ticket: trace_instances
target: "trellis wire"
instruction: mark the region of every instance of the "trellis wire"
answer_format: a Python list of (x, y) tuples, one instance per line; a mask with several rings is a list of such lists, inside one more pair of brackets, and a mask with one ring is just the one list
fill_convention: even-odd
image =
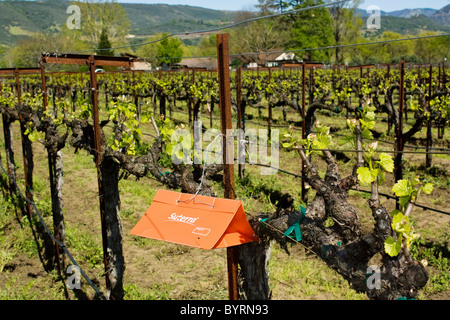
[[(433, 150), (441, 150), (441, 152), (434, 152), (408, 151), (386, 150), (377, 150), (377, 152), (384, 153), (390, 153), (395, 154), (399, 153), (408, 154), (420, 154), (443, 155), (450, 155), (450, 149), (442, 148), (427, 148)], [(327, 150), (331, 152), (357, 152), (357, 149), (301, 149), (304, 150), (319, 151), (323, 151)], [(411, 146), (405, 145), (405, 148), (420, 149), (428, 149), (425, 147), (415, 146)], [(257, 125), (268, 126), (268, 124), (264, 123), (259, 123), (252, 121), (247, 121), (245, 122)], [(389, 144), (394, 144), (394, 143), (386, 141), (375, 139), (371, 140), (378, 141)], [(279, 128), (286, 128), (286, 126), (280, 125), (272, 125), (272, 127)], [(187, 114), (186, 112), (179, 110), (171, 110), (177, 113)], [(333, 133), (333, 135), (344, 136), (344, 135), (337, 134)], [(208, 117), (203, 114), (200, 115), (203, 117)], [(296, 130), (301, 130), (298, 128), (293, 128)], [(216, 116), (212, 119), (218, 119)], [(366, 139), (362, 138), (365, 140), (369, 140), (371, 139)], [(313, 133), (315, 132), (310, 132)]]
[[(256, 166), (265, 167), (270, 169), (277, 170), (277, 171), (297, 178), (303, 179), (307, 179), (307, 177), (294, 173), (288, 171), (283, 169), (268, 165), (256, 163), (251, 163), (246, 161), (245, 163), (252, 166)], [(448, 212), (441, 210), (429, 207), (419, 204), (415, 204), (416, 207), (419, 207), (425, 210), (433, 211), (436, 212), (448, 215), (450, 215), (450, 212)], [(397, 197), (383, 193), (378, 192), (378, 194), (387, 198), (392, 199), (398, 199)], [(371, 194), (372, 192), (367, 190), (361, 189), (352, 188), (351, 190)], [(218, 153), (217, 152), (213, 150), (214, 151), (208, 151), (214, 153)], [(235, 158), (234, 160), (236, 161), (239, 159)], [(201, 149), (202, 151), (206, 151), (207, 150)], [(356, 153), (356, 150), (352, 151)]]
[[(440, 213), (447, 215), (450, 215), (450, 212), (448, 212), (441, 210), (429, 207), (419, 204), (413, 204), (417, 207), (419, 207), (423, 209)], [(278, 171), (297, 178), (303, 179), (307, 178), (305, 177), (282, 169), (278, 169)], [(250, 165), (261, 166), (262, 166), (270, 168), (277, 170), (275, 167), (267, 165), (255, 163), (249, 163), (245, 162)], [(391, 199), (398, 199), (397, 197), (383, 193), (378, 192), (378, 194), (384, 197)], [(351, 188), (351, 190), (371, 194), (372, 192), (367, 190), (361, 189)]]

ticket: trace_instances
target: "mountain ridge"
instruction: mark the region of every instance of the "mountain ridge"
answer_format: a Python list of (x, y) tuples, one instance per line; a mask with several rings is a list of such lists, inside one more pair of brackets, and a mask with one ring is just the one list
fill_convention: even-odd
[[(169, 32), (167, 33), (203, 30), (225, 25), (231, 22), (238, 11), (226, 11), (186, 5), (120, 3), (128, 14), (131, 23), (130, 34), (137, 37), (142, 38), (157, 33)], [(28, 37), (36, 32), (53, 33), (58, 33), (70, 15), (66, 13), (67, 7), (73, 2), (67, 0), (63, 1), (57, 0), (24, 0), (18, 1), (0, 0), (0, 45), (13, 46), (19, 41)], [(410, 33), (415, 34), (424, 30), (446, 32), (450, 32), (450, 4), (439, 10), (427, 8), (404, 9), (391, 12), (381, 11), (383, 28), (381, 32), (392, 31), (404, 34)], [(369, 16), (365, 10), (357, 9), (357, 13), (364, 17)]]
[[(235, 13), (231, 11), (224, 11), (184, 5), (150, 4), (137, 4), (121, 3), (128, 15), (131, 23), (130, 34), (137, 35), (148, 35), (165, 32), (180, 32), (217, 27), (231, 21)], [(12, 45), (36, 32), (53, 33), (58, 33), (71, 15), (65, 12), (72, 1), (45, 0), (41, 1), (30, 0), (12, 1), (0, 1), (0, 44), (7, 45)]]

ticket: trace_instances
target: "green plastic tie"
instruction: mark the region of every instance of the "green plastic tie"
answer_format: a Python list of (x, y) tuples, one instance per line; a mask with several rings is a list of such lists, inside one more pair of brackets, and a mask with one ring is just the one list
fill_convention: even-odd
[(300, 242), (302, 239), (302, 235), (300, 227), (300, 223), (306, 215), (306, 208), (302, 206), (301, 207), (301, 215), (299, 219), (292, 225), (290, 226), (284, 234), (284, 235), (288, 237), (293, 238), (293, 236), (291, 236), (292, 232), (294, 232), (296, 241)]
[(165, 173), (160, 173), (158, 177), (159, 178), (164, 175), (169, 174), (171, 173), (169, 172), (163, 172)]
[(269, 219), (267, 218), (263, 219), (260, 219), (260, 222), (263, 222), (262, 226), (265, 227), (266, 227), (266, 221)]

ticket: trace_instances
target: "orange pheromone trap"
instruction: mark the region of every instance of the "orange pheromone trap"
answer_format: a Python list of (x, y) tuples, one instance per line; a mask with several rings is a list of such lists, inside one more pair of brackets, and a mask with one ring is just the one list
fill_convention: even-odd
[(254, 232), (247, 219), (241, 201), (187, 194), (163, 190), (159, 190), (155, 196), (151, 205), (138, 223), (131, 231), (132, 235), (185, 245), (209, 250), (213, 249), (230, 247), (250, 242), (257, 239)]

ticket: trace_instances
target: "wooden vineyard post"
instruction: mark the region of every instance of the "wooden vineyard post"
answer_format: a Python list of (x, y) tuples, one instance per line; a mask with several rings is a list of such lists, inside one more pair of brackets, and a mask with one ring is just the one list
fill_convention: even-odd
[[(228, 34), (217, 34), (218, 66), (219, 91), (220, 97), (221, 130), (223, 139), (223, 171), (224, 197), (228, 199), (235, 199), (234, 172), (234, 161), (232, 149), (233, 143), (232, 135), (227, 134), (232, 129), (231, 106), (230, 79), (229, 62)], [(238, 287), (238, 263), (237, 258), (238, 252), (238, 248), (234, 247), (227, 247), (227, 254), (228, 277), (229, 293), (229, 300), (239, 300)]]

